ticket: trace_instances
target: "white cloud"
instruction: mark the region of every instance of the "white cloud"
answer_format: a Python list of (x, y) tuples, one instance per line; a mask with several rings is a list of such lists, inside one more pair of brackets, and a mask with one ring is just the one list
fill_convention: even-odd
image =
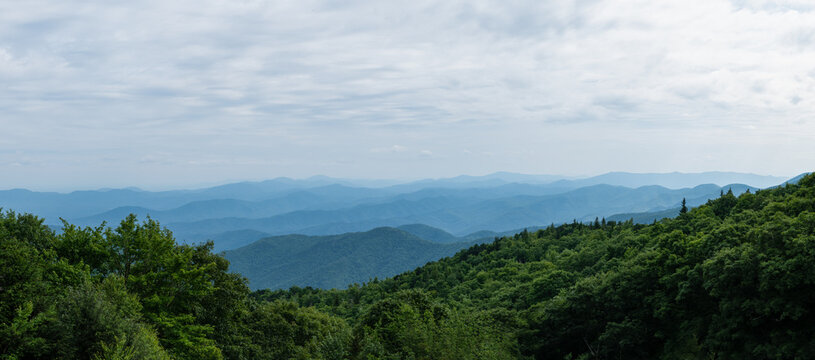
[[(647, 146), (660, 149), (678, 131), (700, 140), (716, 129), (732, 129), (723, 139), (732, 146), (702, 165), (689, 157), (665, 159), (667, 170), (727, 169), (791, 174), (810, 164), (798, 157), (754, 157), (755, 161), (733, 169), (733, 158), (753, 151), (741, 130), (751, 127), (766, 137), (764, 152), (789, 151), (815, 152), (815, 130), (815, 13), (810, 1), (642, 0), (590, 1), (418, 1), (405, 3), (296, 1), (33, 1), (0, 3), (0, 151), (21, 150), (37, 164), (81, 158), (89, 180), (104, 156), (136, 168), (147, 153), (165, 154), (174, 164), (198, 165), (209, 182), (230, 171), (236, 177), (308, 175), (330, 171), (335, 175), (375, 176), (382, 169), (429, 176), (501, 170), (556, 173), (588, 173), (609, 170), (650, 170), (632, 145), (615, 145), (615, 150), (635, 157), (592, 163), (585, 152), (557, 153), (572, 144), (594, 147), (598, 138), (623, 137), (643, 129), (650, 131)], [(411, 149), (428, 149), (453, 156), (437, 157), (414, 166), (397, 166), (367, 154), (392, 150), (394, 142)], [(460, 148), (481, 149), (497, 155), (490, 161), (461, 154)], [(234, 165), (259, 163), (267, 156), (283, 159), (261, 169)], [(25, 182), (32, 176), (16, 168), (7, 181)], [(181, 170), (166, 169), (167, 182), (182, 181)], [(348, 158), (367, 159), (368, 163), (348, 167)], [(527, 156), (526, 142), (538, 143), (537, 152)], [(540, 157), (564, 157), (543, 167)], [(327, 169), (322, 163), (347, 165)], [(792, 133), (801, 141), (787, 141)]]

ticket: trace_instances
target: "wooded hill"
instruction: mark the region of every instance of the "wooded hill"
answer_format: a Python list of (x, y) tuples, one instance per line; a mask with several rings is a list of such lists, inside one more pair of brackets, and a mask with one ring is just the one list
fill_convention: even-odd
[(0, 352), (4, 358), (199, 359), (560, 359), (815, 358), (815, 192), (815, 176), (809, 175), (792, 185), (735, 196), (728, 192), (707, 204), (651, 225), (611, 222), (573, 223), (502, 238), (492, 243), (473, 246), (452, 256), (388, 279), (338, 290), (297, 289), (250, 292), (243, 278), (228, 272), (228, 262), (211, 251), (211, 245), (177, 245), (171, 234), (152, 219), (139, 224), (131, 215), (115, 229), (66, 227), (58, 236), (34, 216), (5, 213), (0, 219)]
[(289, 235), (264, 238), (244, 247), (225, 252), (224, 256), (232, 265), (231, 269), (248, 278), (251, 289), (270, 289), (288, 288), (292, 286), (311, 286), (321, 288), (345, 288), (348, 284), (364, 282), (376, 278), (383, 278), (393, 276), (405, 271), (414, 269), (427, 263), (448, 256), (473, 245), (475, 241), (455, 242), (446, 244), (428, 241), (405, 230), (388, 227), (382, 227), (365, 232), (326, 236)]

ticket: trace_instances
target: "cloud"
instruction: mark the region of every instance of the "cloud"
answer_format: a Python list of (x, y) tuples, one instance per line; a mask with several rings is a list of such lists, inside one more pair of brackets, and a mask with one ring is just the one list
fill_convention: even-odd
[[(784, 133), (815, 134), (812, 122), (802, 121), (815, 113), (815, 70), (815, 14), (811, 1), (643, 0), (585, 1), (415, 1), (410, 3), (298, 1), (60, 1), (36, 0), (0, 5), (0, 127), (0, 150), (52, 150), (41, 159), (81, 158), (93, 163), (95, 152), (137, 166), (146, 153), (166, 154), (174, 163), (221, 164), (224, 152), (250, 165), (263, 155), (289, 159), (292, 164), (254, 173), (245, 169), (232, 170), (253, 176), (321, 173), (320, 165), (379, 152), (401, 152), (386, 144), (400, 143), (406, 149), (433, 149), (438, 153), (461, 153), (454, 149), (490, 147), (498, 159), (523, 152), (518, 137), (546, 136), (568, 126), (604, 133), (645, 128), (671, 133), (679, 129), (741, 128), (747, 123), (781, 144)], [(477, 163), (452, 157), (432, 168), (404, 168), (404, 172), (483, 171), (505, 170), (498, 161)], [(360, 171), (373, 175), (382, 164), (375, 163), (339, 171)], [(559, 172), (586, 172), (562, 163)], [(572, 142), (583, 142), (586, 133), (574, 132)], [(583, 155), (575, 153), (572, 162), (581, 163)], [(30, 177), (18, 171), (20, 181)], [(797, 167), (790, 162), (779, 169)]]

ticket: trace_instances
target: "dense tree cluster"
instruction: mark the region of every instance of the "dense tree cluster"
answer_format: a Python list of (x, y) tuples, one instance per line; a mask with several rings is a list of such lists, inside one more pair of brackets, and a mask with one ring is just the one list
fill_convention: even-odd
[(171, 233), (150, 219), (140, 223), (131, 215), (116, 227), (79, 228), (66, 223), (57, 235), (34, 216), (6, 212), (0, 216), (0, 359), (72, 358), (87, 359), (543, 359), (684, 359), (815, 358), (815, 176), (809, 175), (793, 185), (736, 196), (729, 192), (702, 206), (650, 225), (598, 220), (588, 224), (573, 223), (497, 239), (389, 279), (351, 285), (345, 291), (304, 288), (250, 293), (244, 278), (228, 271), (228, 262), (212, 252), (212, 245), (176, 245)]
[(7, 212), (0, 217), (0, 359), (68, 358), (73, 359), (274, 359), (291, 358), (318, 359), (342, 358), (350, 344), (350, 340), (342, 337), (351, 332), (344, 320), (286, 302), (259, 303), (250, 299), (245, 279), (227, 271), (229, 262), (211, 252), (211, 243), (195, 246), (177, 245), (169, 232), (151, 219), (139, 224), (132, 215), (115, 228), (80, 228), (67, 224), (58, 236), (34, 216)]

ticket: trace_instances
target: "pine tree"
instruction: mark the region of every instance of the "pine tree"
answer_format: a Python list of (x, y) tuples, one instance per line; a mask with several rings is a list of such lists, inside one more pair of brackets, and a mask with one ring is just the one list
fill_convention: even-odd
[(682, 204), (680, 211), (680, 214), (684, 214), (687, 213), (688, 209), (686, 205), (686, 199), (684, 198), (683, 197)]

